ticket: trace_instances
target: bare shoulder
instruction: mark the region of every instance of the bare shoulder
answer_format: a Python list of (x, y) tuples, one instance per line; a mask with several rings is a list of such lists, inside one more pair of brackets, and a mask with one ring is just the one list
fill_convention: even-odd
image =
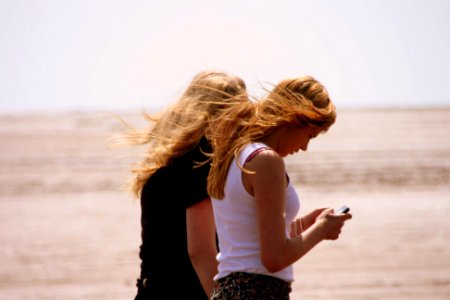
[(255, 155), (249, 162), (244, 165), (244, 169), (250, 172), (243, 172), (243, 183), (245, 188), (250, 195), (255, 196), (259, 198), (263, 195), (271, 199), (271, 195), (280, 189), (285, 185), (285, 167), (283, 158), (279, 154), (272, 150), (264, 150)]
[(285, 172), (285, 166), (283, 158), (277, 153), (273, 150), (268, 149), (260, 152), (251, 159), (245, 166), (246, 169), (253, 171), (264, 170), (265, 172), (270, 171), (278, 171)]

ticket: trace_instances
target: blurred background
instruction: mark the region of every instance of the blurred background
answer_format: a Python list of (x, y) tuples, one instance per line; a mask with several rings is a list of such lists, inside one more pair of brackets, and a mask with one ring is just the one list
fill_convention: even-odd
[(0, 5), (0, 91), (1, 110), (5, 112), (37, 111), (134, 109), (161, 107), (198, 71), (213, 68), (226, 70), (244, 78), (248, 83), (250, 89), (258, 91), (261, 82), (276, 83), (286, 77), (310, 74), (326, 84), (338, 107), (380, 107), (437, 106), (450, 104), (445, 89), (450, 77), (450, 17), (450, 3), (446, 0), (383, 0), (301, 1), (280, 0), (241, 1), (233, 0), (224, 2), (200, 0), (180, 1), (131, 1), (71, 0), (61, 1), (1, 0)]
[(263, 89), (285, 78), (307, 74), (315, 77), (326, 86), (338, 110), (338, 119), (330, 131), (312, 142), (308, 151), (288, 158), (285, 162), (302, 200), (302, 213), (317, 207), (349, 205), (354, 215), (338, 241), (324, 243), (295, 264), (296, 278), (291, 299), (450, 299), (450, 293), (450, 113), (450, 98), (447, 91), (450, 75), (450, 2), (445, 0), (239, 1), (102, 1), (0, 0), (0, 299), (133, 299), (139, 267), (139, 203), (121, 189), (128, 176), (128, 170), (144, 149), (107, 149), (106, 140), (121, 129), (119, 122), (109, 114), (115, 114), (138, 128), (146, 125), (140, 115), (141, 111), (157, 112), (176, 99), (197, 72), (208, 69), (221, 69), (245, 79), (251, 95), (261, 97)]

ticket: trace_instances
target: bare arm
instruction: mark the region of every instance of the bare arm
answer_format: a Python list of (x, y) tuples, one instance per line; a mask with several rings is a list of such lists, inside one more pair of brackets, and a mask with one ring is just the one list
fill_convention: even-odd
[(264, 266), (271, 272), (276, 272), (292, 264), (308, 252), (321, 241), (325, 239), (337, 239), (345, 220), (351, 218), (351, 215), (342, 215), (336, 216), (332, 214), (332, 209), (328, 209), (322, 210), (315, 220), (313, 224), (307, 224), (305, 231), (295, 237), (288, 239), (285, 234), (285, 192), (287, 183), (284, 162), (282, 158), (274, 152), (270, 151), (264, 151), (256, 156), (246, 167), (256, 173), (252, 174), (244, 173), (244, 182), (249, 191), (255, 196), (256, 200), (259, 235), (261, 250), (261, 259)]
[(217, 266), (218, 264), (216, 258), (217, 252), (214, 219), (211, 201), (210, 199), (206, 199), (188, 208), (186, 212), (187, 233), (188, 247), (189, 254), (191, 261), (204, 290), (208, 297), (212, 294), (214, 285), (213, 278), (217, 271)]

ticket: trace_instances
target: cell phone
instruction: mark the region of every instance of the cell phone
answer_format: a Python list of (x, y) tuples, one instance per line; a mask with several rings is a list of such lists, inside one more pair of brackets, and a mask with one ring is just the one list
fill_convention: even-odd
[(349, 212), (350, 210), (350, 208), (344, 205), (345, 206), (343, 206), (337, 210), (335, 214), (345, 214)]

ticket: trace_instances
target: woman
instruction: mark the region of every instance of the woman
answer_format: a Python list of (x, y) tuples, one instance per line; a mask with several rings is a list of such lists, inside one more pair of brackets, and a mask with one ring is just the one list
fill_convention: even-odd
[(286, 172), (283, 157), (301, 150), (306, 151), (310, 140), (327, 131), (334, 122), (336, 117), (335, 108), (331, 101), (325, 88), (311, 76), (281, 81), (261, 102), (247, 103), (231, 108), (211, 123), (213, 146), (213, 159), (208, 181), (208, 191), (212, 199), (215, 220), (219, 242), (219, 271), (215, 278), (217, 285), (212, 299), (289, 299), (290, 285), (293, 280), (293, 263), (298, 260), (321, 241), (337, 239), (345, 221), (351, 218), (350, 214), (335, 215), (331, 208), (315, 210), (298, 220), (294, 221), (300, 206), (299, 200)]
[(213, 277), (217, 272), (217, 262), (215, 258), (217, 251), (215, 229), (211, 204), (206, 188), (206, 181), (210, 166), (207, 153), (211, 152), (211, 147), (204, 135), (209, 127), (209, 119), (227, 106), (248, 101), (244, 82), (238, 77), (220, 71), (200, 72), (192, 81), (177, 103), (165, 111), (160, 118), (147, 117), (154, 123), (150, 130), (140, 132), (132, 131), (126, 137), (126, 143), (137, 145), (149, 145), (144, 159), (131, 170), (135, 175), (132, 188), (136, 196), (140, 197), (141, 209), (142, 244), (140, 248), (141, 273), (137, 283), (138, 290), (135, 300), (152, 299), (207, 299), (213, 290)]

